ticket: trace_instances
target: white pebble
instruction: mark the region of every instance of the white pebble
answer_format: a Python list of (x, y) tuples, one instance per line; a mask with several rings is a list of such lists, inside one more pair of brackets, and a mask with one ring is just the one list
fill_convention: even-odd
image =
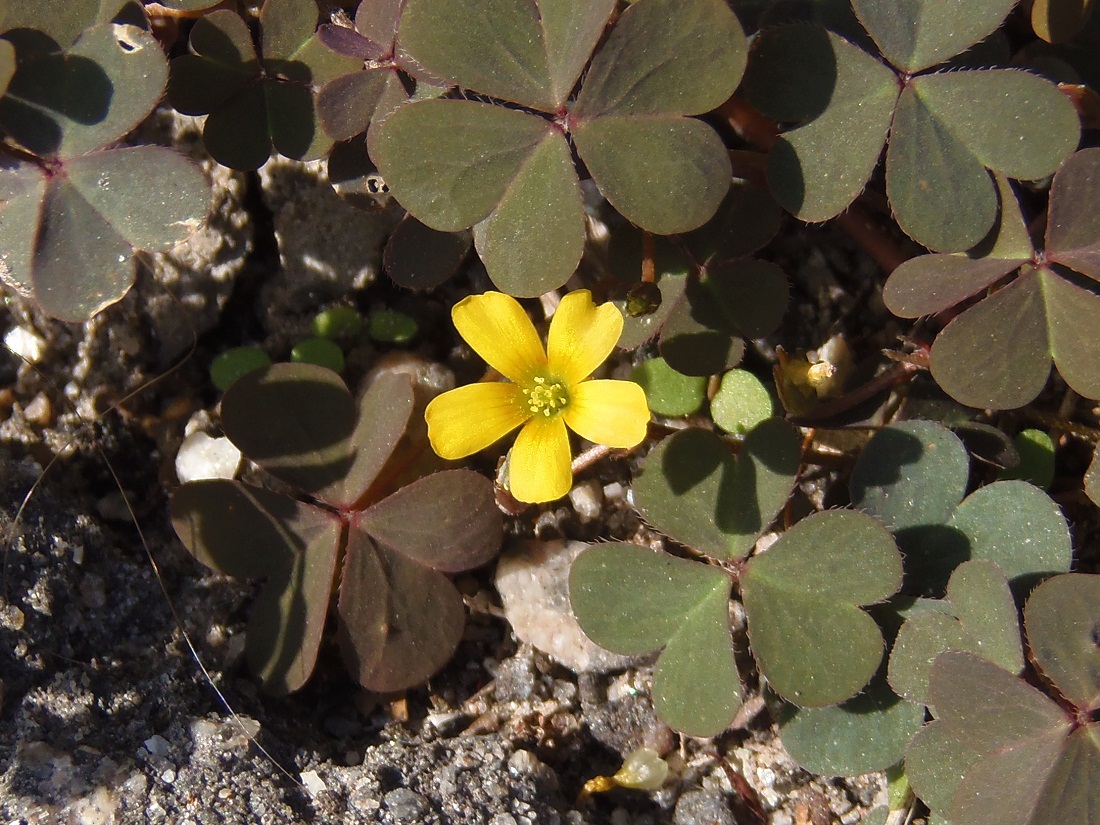
[(238, 471), (241, 461), (241, 453), (226, 437), (214, 438), (201, 431), (193, 433), (185, 438), (177, 454), (175, 465), (178, 478), (182, 482), (206, 479), (232, 479)]
[(14, 353), (32, 364), (38, 363), (45, 354), (46, 346), (46, 341), (34, 331), (22, 326), (17, 326), (8, 331), (3, 339), (6, 346)]
[(311, 796), (316, 796), (322, 792), (327, 791), (328, 787), (324, 781), (315, 770), (301, 772), (300, 777), (303, 784)]
[(577, 484), (570, 492), (569, 498), (579, 519), (583, 523), (587, 523), (599, 518), (603, 511), (603, 491), (601, 486), (596, 480), (590, 479)]

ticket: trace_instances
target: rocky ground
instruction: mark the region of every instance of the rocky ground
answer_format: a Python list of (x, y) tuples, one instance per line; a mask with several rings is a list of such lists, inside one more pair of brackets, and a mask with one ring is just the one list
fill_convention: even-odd
[[(459, 582), (472, 611), (466, 637), (450, 666), (425, 686), (396, 698), (364, 694), (325, 656), (306, 690), (279, 700), (258, 693), (242, 661), (243, 637), (253, 586), (212, 574), (187, 555), (167, 524), (167, 497), (176, 483), (174, 458), (188, 421), (201, 425), (218, 398), (206, 372), (212, 356), (230, 346), (258, 340), (277, 353), (305, 334), (312, 314), (354, 290), (382, 306), (417, 300), (424, 326), (421, 353), (463, 370), (441, 319), (457, 295), (485, 284), (474, 271), (425, 300), (403, 295), (378, 274), (381, 244), (396, 218), (393, 209), (365, 214), (339, 201), (316, 167), (274, 161), (253, 177), (221, 170), (203, 156), (194, 123), (165, 119), (148, 124), (143, 138), (181, 147), (205, 165), (215, 189), (215, 209), (207, 227), (172, 254), (147, 259), (134, 291), (82, 328), (49, 322), (12, 299), (2, 317), (9, 350), (0, 351), (0, 528), (4, 557), (0, 593), (0, 821), (16, 823), (391, 823), (771, 825), (855, 824), (884, 795), (881, 776), (834, 782), (809, 776), (787, 758), (759, 701), (750, 701), (732, 729), (716, 741), (681, 740), (655, 718), (647, 695), (652, 660), (615, 658), (584, 646), (564, 609), (564, 575), (574, 539), (629, 538), (642, 528), (624, 500), (630, 465), (612, 463), (565, 504), (514, 520), (501, 570), (481, 570)], [(879, 311), (869, 276), (871, 266), (819, 233), (775, 254), (790, 268), (795, 294), (790, 327), (804, 335), (810, 318), (819, 342), (843, 319)], [(658, 792), (618, 791), (578, 802), (584, 781), (617, 770), (625, 754), (644, 744), (668, 753), (671, 777)], [(369, 369), (382, 352), (367, 348), (352, 355), (350, 380)]]

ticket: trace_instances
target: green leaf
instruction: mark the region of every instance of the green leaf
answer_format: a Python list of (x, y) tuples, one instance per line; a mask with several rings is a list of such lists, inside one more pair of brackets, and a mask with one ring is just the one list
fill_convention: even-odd
[(639, 0), (622, 13), (608, 38), (594, 58), (572, 112), (574, 118), (585, 120), (611, 115), (696, 115), (715, 109), (731, 95), (740, 81), (746, 65), (747, 42), (739, 22), (726, 3), (716, 0)]
[(1050, 578), (1038, 586), (1030, 596), (1024, 611), (1024, 620), (1031, 652), (1038, 666), (1064, 696), (1078, 707), (1092, 712), (1100, 708), (1100, 647), (1097, 640), (1100, 635), (1100, 613), (1096, 610), (1100, 602), (1100, 576), (1071, 573)]
[(729, 630), (728, 609), (731, 579), (719, 569), (626, 544), (601, 544), (583, 552), (572, 565), (569, 585), (571, 608), (586, 635), (603, 648), (625, 654), (645, 653), (663, 647), (654, 678), (653, 692), (656, 710), (666, 723), (691, 736), (714, 736), (729, 726), (740, 704), (740, 687)]
[(822, 221), (841, 213), (864, 188), (879, 159), (899, 91), (897, 78), (886, 66), (840, 37), (817, 26), (794, 25), (763, 32), (755, 40), (745, 81), (746, 93), (753, 104), (764, 113), (780, 121), (797, 121), (802, 124), (782, 135), (768, 157), (768, 178), (773, 194), (782, 206), (804, 221)]
[(397, 285), (410, 289), (431, 289), (437, 287), (457, 272), (470, 249), (472, 237), (468, 231), (454, 232), (440, 232), (429, 227), (407, 214), (401, 221), (391, 235), (384, 250), (383, 263), (387, 273)]
[(1021, 459), (1016, 466), (1008, 468), (1000, 473), (999, 480), (1010, 480), (1019, 479), (1027, 481), (1042, 489), (1049, 488), (1054, 478), (1055, 470), (1055, 443), (1049, 434), (1041, 430), (1031, 428), (1021, 431), (1014, 439), (1014, 445)]
[(1024, 659), (1015, 603), (1004, 573), (995, 563), (983, 560), (972, 560), (959, 565), (952, 574), (947, 590), (946, 603), (934, 610), (924, 610), (909, 617), (899, 631), (889, 661), (889, 684), (902, 696), (921, 705), (928, 704), (928, 682), (933, 662), (938, 654), (948, 649), (969, 651), (1016, 674), (1023, 669)]
[(62, 48), (69, 46), (88, 28), (98, 22), (99, 0), (68, 0), (59, 4), (52, 3), (46, 4), (10, 2), (6, 4), (6, 13), (0, 21), (5, 31), (23, 28), (36, 30), (46, 35)]
[(556, 112), (564, 106), (612, 11), (614, 0), (536, 0), (519, 4), (509, 0), (409, 0), (402, 14), (399, 33), (401, 49), (431, 73), (456, 85), (542, 111)]
[[(470, 101), (428, 100), (401, 107), (376, 128), (375, 137), (376, 161), (394, 196), (417, 218), (433, 229), (450, 232), (476, 225), (477, 246), (495, 283), (520, 295), (537, 295), (562, 284), (575, 270), (583, 248), (584, 220), (579, 187), (563, 134), (551, 123), (525, 113)], [(409, 145), (418, 145), (420, 152), (408, 152)]]
[(343, 372), (345, 365), (343, 350), (335, 342), (323, 337), (311, 337), (298, 342), (290, 351), (290, 362), (311, 364), (321, 366), (338, 373)]
[(700, 552), (721, 559), (740, 558), (749, 552), (759, 534), (765, 530), (785, 503), (794, 485), (800, 460), (801, 448), (798, 436), (790, 426), (777, 418), (763, 422), (746, 436), (736, 459), (730, 455), (728, 446), (715, 434), (699, 429), (686, 429), (664, 440), (648, 455), (642, 473), (633, 486), (638, 511), (657, 529)]
[(4, 176), (8, 181), (7, 203), (0, 209), (0, 247), (6, 251), (0, 277), (53, 316), (68, 321), (81, 322), (123, 297), (134, 278), (133, 249), (164, 250), (193, 233), (207, 212), (210, 195), (204, 176), (194, 163), (166, 148), (146, 146), (99, 151), (69, 161), (60, 168), (66, 173), (47, 176), (31, 164), (14, 164)]
[(803, 708), (784, 702), (776, 716), (779, 725), (782, 744), (794, 760), (811, 772), (828, 776), (855, 776), (886, 769), (902, 761), (907, 743), (924, 722), (925, 710), (923, 706), (898, 698), (880, 674), (858, 695), (834, 707), (818, 708)]
[(744, 370), (731, 370), (723, 376), (717, 392), (711, 402), (711, 413), (716, 425), (727, 432), (737, 435), (743, 435), (774, 414), (774, 402), (772, 396), (762, 382), (753, 374)]
[(367, 326), (369, 335), (373, 340), (383, 343), (397, 344), (401, 345), (409, 343), (417, 334), (419, 330), (416, 320), (410, 316), (394, 310), (382, 309), (370, 313)]
[(852, 505), (873, 515), (898, 536), (908, 529), (947, 523), (963, 497), (969, 475), (969, 460), (965, 449), (957, 437), (940, 425), (930, 421), (907, 421), (885, 427), (870, 440), (860, 455), (853, 470), (850, 484)]
[[(1076, 726), (1054, 702), (1018, 678), (970, 653), (951, 651), (937, 657), (931, 678), (932, 696), (939, 718), (916, 735), (907, 755), (907, 771), (918, 794), (951, 800), (944, 813), (954, 822), (982, 825), (1051, 825), (1064, 822), (1086, 822), (1100, 800), (1100, 791), (1091, 780), (1100, 766), (1099, 732), (1094, 722)], [(957, 768), (949, 774), (939, 767), (951, 763)]]
[(9, 135), (35, 154), (70, 159), (104, 147), (131, 131), (154, 107), (164, 91), (168, 71), (164, 55), (153, 35), (132, 25), (106, 24), (87, 28), (67, 51), (58, 51), (55, 44), (37, 32), (23, 31), (14, 37), (19, 65), (0, 104), (0, 124)]
[(461, 596), (446, 576), (376, 544), (365, 532), (352, 528), (349, 532), (337, 603), (337, 637), (344, 661), (350, 673), (367, 689), (382, 692), (401, 690), (424, 681), (440, 669), (453, 655), (465, 628), (465, 612)]
[(1100, 322), (1100, 297), (1047, 269), (1027, 273), (954, 319), (937, 338), (931, 353), (932, 372), (937, 382), (955, 399), (968, 405), (1001, 409), (1021, 407), (1037, 396), (1046, 382), (1052, 358), (1068, 384), (1085, 397), (1100, 398), (1100, 369), (1096, 369), (1100, 354), (1100, 339), (1087, 333)]
[(701, 121), (670, 115), (625, 116), (608, 115), (579, 123), (572, 132), (577, 150), (600, 190), (612, 205), (629, 220), (646, 230), (659, 234), (674, 234), (698, 228), (713, 216), (728, 190), (731, 178), (731, 168), (727, 150), (715, 131)]
[(640, 385), (645, 392), (650, 410), (659, 415), (677, 417), (690, 415), (698, 411), (705, 400), (707, 379), (703, 377), (686, 376), (671, 368), (663, 358), (657, 357), (645, 361), (635, 367), (630, 378)]
[(272, 363), (270, 357), (260, 348), (253, 346), (242, 346), (232, 348), (221, 353), (213, 360), (210, 370), (211, 381), (220, 390), (225, 391), (242, 376), (255, 370), (267, 367)]
[(195, 558), (223, 574), (267, 579), (251, 610), (247, 636), (247, 660), (267, 692), (284, 695), (301, 687), (313, 672), (329, 602), (341, 532), (340, 520), (319, 508), (261, 488), (221, 479), (186, 483), (172, 496), (171, 517), (177, 535)]
[(577, 267), (584, 249), (585, 225), (581, 194), (568, 144), (558, 133), (550, 132), (547, 138), (536, 146), (512, 179), (493, 212), (474, 227), (473, 236), (475, 247), (494, 283), (505, 292), (522, 297), (536, 297), (562, 285)]
[(902, 582), (902, 559), (888, 532), (870, 516), (848, 511), (829, 511), (813, 515), (788, 530), (766, 552), (750, 559), (741, 578), (741, 590), (749, 625), (749, 637), (753, 653), (771, 688), (785, 699), (804, 707), (821, 707), (838, 704), (856, 695), (871, 679), (881, 663), (884, 647), (882, 635), (874, 620), (860, 608), (894, 594)]
[(412, 410), (412, 392), (407, 377), (392, 375), (373, 384), (360, 401), (358, 412), (347, 388), (334, 372), (312, 364), (275, 364), (268, 368), (244, 375), (227, 391), (221, 403), (222, 425), (227, 435), (246, 456), (283, 481), (313, 494), (332, 506), (349, 506), (365, 495), (403, 433)]
[(989, 35), (1001, 25), (1017, 0), (990, 0), (962, 5), (946, 0), (853, 0), (855, 12), (885, 56), (896, 66), (911, 74), (927, 69), (964, 51)]
[(786, 276), (775, 263), (750, 259), (743, 259), (711, 266), (705, 279), (689, 282), (683, 295), (670, 312), (661, 332), (660, 343), (661, 353), (677, 371), (694, 375), (708, 375), (725, 371), (739, 364), (745, 347), (742, 338), (756, 338), (771, 334), (779, 325), (787, 306), (788, 288)]
[(1067, 524), (1057, 505), (1041, 490), (1023, 481), (1002, 481), (986, 486), (967, 497), (960, 505), (949, 523), (949, 527), (962, 533), (968, 541), (971, 558), (993, 560), (1004, 570), (1014, 591), (1020, 600), (1041, 578), (1068, 570), (1071, 562), (1072, 548)]
[(753, 253), (768, 243), (778, 231), (783, 215), (782, 210), (766, 188), (737, 180), (731, 187), (712, 219), (698, 229), (684, 235), (681, 240), (696, 260), (707, 267)]
[(1055, 176), (1051, 187), (1046, 238), (1046, 251), (1050, 258), (1100, 282), (1100, 194), (1097, 190), (1096, 181), (1100, 175), (1100, 148), (1089, 148), (1078, 152), (1068, 159)]
[(1078, 144), (1079, 121), (1071, 103), (1051, 82), (1025, 72), (1012, 70), (979, 70), (923, 75), (909, 82), (899, 100), (887, 156), (887, 191), (900, 226), (913, 238), (935, 250), (954, 251), (975, 246), (992, 226), (996, 212), (995, 189), (986, 169), (996, 170), (1012, 178), (1037, 179), (1053, 173)]

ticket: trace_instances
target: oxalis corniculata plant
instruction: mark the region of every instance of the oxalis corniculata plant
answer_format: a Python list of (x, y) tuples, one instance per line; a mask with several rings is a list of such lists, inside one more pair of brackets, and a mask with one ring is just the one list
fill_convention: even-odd
[[(225, 382), (219, 421), (253, 466), (249, 480), (189, 482), (173, 494), (172, 521), (187, 550), (212, 569), (264, 580), (249, 619), (248, 663), (270, 693), (294, 692), (309, 680), (330, 622), (347, 668), (363, 687), (386, 692), (418, 685), (448, 662), (462, 633), (463, 602), (446, 575), (490, 562), (504, 535), (496, 500), (524, 520), (607, 457), (648, 449), (631, 484), (646, 543), (602, 542), (580, 555), (569, 576), (573, 613), (594, 642), (625, 655), (658, 652), (651, 689), (659, 717), (686, 736), (717, 737), (731, 724), (747, 693), (761, 691), (789, 754), (810, 771), (831, 776), (887, 771), (895, 812), (926, 804), (935, 821), (959, 825), (1097, 823), (1100, 794), (1100, 581), (1096, 575), (1100, 488), (1100, 202), (1100, 12), (1080, 0), (766, 3), (731, 0), (365, 0), (324, 11), (311, 0), (133, 2), (86, 0), (36, 5), (0, 0), (0, 280), (47, 316), (79, 323), (125, 295), (143, 254), (168, 249), (202, 221), (210, 199), (201, 171), (183, 156), (130, 135), (157, 106), (204, 117), (202, 140), (216, 163), (252, 172), (276, 153), (294, 160), (326, 159), (330, 182), (350, 203), (400, 216), (383, 252), (384, 268), (400, 288), (427, 291), (482, 265), (496, 289), (455, 302), (454, 327), (489, 367), (488, 380), (419, 403), (407, 381), (391, 375), (358, 393), (322, 366), (277, 363)], [(833, 221), (883, 268), (882, 299), (905, 337), (868, 346), (843, 329), (858, 360), (783, 353), (787, 304), (805, 302), (776, 262), (797, 224)], [(496, 479), (424, 461), (427, 443), (449, 461), (478, 454), (517, 430)], [(634, 384), (597, 374), (607, 357), (634, 360)], [(526, 297), (553, 311), (544, 348)], [(852, 420), (872, 434), (835, 448)], [(570, 431), (600, 446), (575, 460)], [(824, 500), (803, 494), (819, 478), (830, 480)]]

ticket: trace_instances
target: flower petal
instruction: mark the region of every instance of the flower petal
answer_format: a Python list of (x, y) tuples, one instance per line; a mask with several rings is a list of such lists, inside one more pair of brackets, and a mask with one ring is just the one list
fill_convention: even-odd
[(650, 415), (644, 391), (639, 385), (631, 381), (609, 380), (589, 380), (570, 388), (570, 403), (563, 414), (566, 424), (581, 436), (593, 442), (617, 448), (633, 448), (645, 438)]
[(572, 486), (571, 455), (567, 430), (561, 416), (532, 418), (521, 430), (513, 447), (509, 461), (509, 488), (513, 497), (522, 502), (535, 503), (552, 501), (566, 495)]
[(500, 382), (467, 385), (444, 393), (431, 401), (425, 411), (429, 440), (434, 451), (443, 458), (451, 460), (466, 457), (490, 445), (531, 417), (524, 405), (520, 388), (515, 384)]
[(566, 295), (561, 301), (552, 319), (548, 336), (549, 372), (570, 386), (584, 380), (610, 355), (621, 335), (624, 323), (623, 316), (617, 307), (610, 302), (595, 306), (589, 290), (576, 290)]
[(530, 319), (519, 303), (511, 296), (498, 292), (487, 292), (482, 294), (469, 296), (458, 303), (452, 310), (452, 318), (459, 333), (483, 360), (507, 378), (518, 384), (528, 382), (534, 372), (544, 370), (547, 362), (546, 355), (539, 337)]

